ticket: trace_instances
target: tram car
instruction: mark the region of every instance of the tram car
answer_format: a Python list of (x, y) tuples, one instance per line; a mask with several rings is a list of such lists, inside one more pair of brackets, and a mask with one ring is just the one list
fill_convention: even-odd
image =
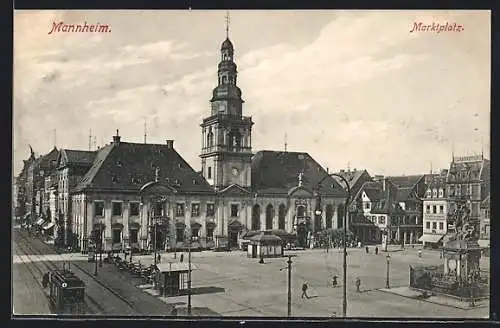
[(58, 270), (48, 273), (48, 277), (49, 297), (52, 310), (58, 314), (85, 314), (84, 308), (85, 294), (85, 283), (70, 270), (62, 269), (64, 270)]

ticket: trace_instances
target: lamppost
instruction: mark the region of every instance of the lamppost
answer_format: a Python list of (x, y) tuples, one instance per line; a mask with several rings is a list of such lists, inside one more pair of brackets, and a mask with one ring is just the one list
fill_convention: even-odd
[(103, 241), (103, 232), (102, 225), (100, 225), (99, 228), (100, 235), (99, 236), (100, 240), (99, 247), (99, 267), (102, 267), (103, 264), (102, 259)]
[(288, 283), (287, 302), (287, 316), (290, 317), (291, 317), (292, 313), (291, 300), (291, 276), (292, 262), (291, 258), (297, 256), (295, 255), (288, 255), (288, 259), (287, 264), (289, 265), (285, 268), (281, 268), (280, 271), (287, 270), (288, 272)]
[[(348, 182), (342, 175), (335, 173), (331, 173), (326, 175), (319, 181), (317, 185), (318, 201), (321, 202), (320, 191), (320, 187), (322, 182), (328, 177), (336, 176), (344, 182), (346, 186), (347, 192), (347, 196), (344, 207), (343, 230), (343, 305), (342, 309), (343, 317), (346, 317), (347, 307), (347, 296), (346, 298), (347, 290), (347, 222), (348, 208), (351, 196), (351, 190)], [(317, 211), (321, 212), (321, 208), (320, 204), (317, 204)], [(331, 186), (334, 187), (334, 185)]]
[(390, 275), (389, 277), (390, 269), (389, 271), (390, 263), (390, 256), (389, 253), (386, 257), (386, 266), (387, 270), (386, 279), (386, 289), (390, 289)]
[(97, 250), (98, 238), (97, 231), (94, 230), (95, 234), (94, 243), (95, 244), (94, 259), (95, 265), (94, 276), (97, 276), (98, 274), (98, 267)]
[(186, 234), (188, 239), (188, 282), (187, 280), (188, 286), (188, 291), (187, 289), (188, 294), (188, 298), (187, 311), (188, 316), (191, 316), (191, 268), (191, 249), (192, 235), (191, 228), (187, 228), (186, 230)]

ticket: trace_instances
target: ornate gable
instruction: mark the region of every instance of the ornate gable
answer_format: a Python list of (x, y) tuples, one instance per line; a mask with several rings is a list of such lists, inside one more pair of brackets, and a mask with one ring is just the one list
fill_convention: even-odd
[(289, 196), (292, 197), (301, 197), (308, 198), (313, 196), (313, 193), (308, 189), (303, 186), (297, 186), (292, 188), (291, 188), (288, 193)]
[(220, 194), (226, 196), (238, 196), (247, 197), (251, 195), (251, 192), (250, 192), (244, 188), (236, 184), (233, 184), (229, 186), (220, 191)]

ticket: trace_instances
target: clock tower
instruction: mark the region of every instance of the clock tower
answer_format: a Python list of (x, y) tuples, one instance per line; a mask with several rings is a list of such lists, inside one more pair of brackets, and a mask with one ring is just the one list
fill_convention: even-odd
[(252, 156), (251, 143), (251, 131), (253, 123), (251, 117), (242, 116), (242, 106), (244, 102), (241, 96), (241, 91), (237, 84), (237, 66), (233, 60), (234, 52), (233, 44), (227, 37), (221, 47), (221, 59), (218, 65), (218, 83), (213, 91), (213, 95), (210, 101), (211, 105), (210, 115), (204, 119), (201, 125), (202, 131), (202, 150), (200, 155), (202, 163), (202, 173), (204, 177), (215, 189), (219, 190), (230, 185), (235, 184), (245, 188), (251, 186), (251, 160)]

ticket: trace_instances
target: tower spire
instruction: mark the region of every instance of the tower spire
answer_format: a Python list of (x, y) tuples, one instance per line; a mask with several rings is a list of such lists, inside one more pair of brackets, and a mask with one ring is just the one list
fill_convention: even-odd
[(284, 151), (287, 152), (287, 133), (285, 133), (284, 144)]
[(148, 143), (147, 142), (147, 123), (145, 119), (144, 121), (144, 144)]
[(229, 38), (229, 28), (230, 20), (229, 11), (226, 11), (225, 22), (226, 20), (226, 38)]
[(55, 128), (53, 131), (54, 145), (54, 147), (57, 147), (57, 133)]

